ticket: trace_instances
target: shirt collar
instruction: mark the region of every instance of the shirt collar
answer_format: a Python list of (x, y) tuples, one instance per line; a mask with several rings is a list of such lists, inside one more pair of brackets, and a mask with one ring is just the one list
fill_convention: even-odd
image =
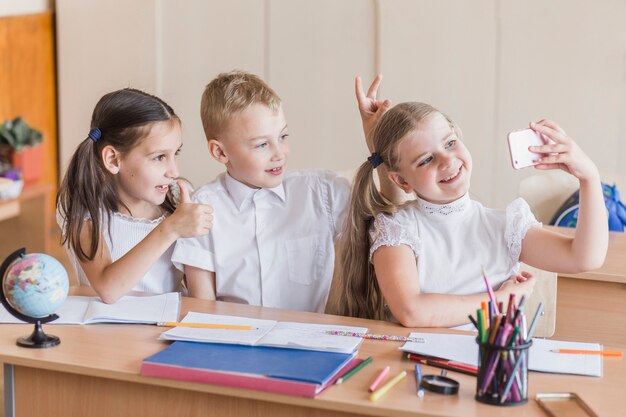
[(284, 203), (285, 201), (285, 192), (283, 183), (276, 187), (272, 188), (264, 188), (258, 189), (252, 188), (235, 179), (227, 172), (224, 179), (225, 187), (239, 211), (240, 209), (241, 211), (246, 201), (251, 201), (255, 194), (263, 190), (275, 195)]
[(434, 218), (443, 219), (449, 219), (456, 218), (466, 212), (471, 207), (469, 193), (467, 193), (453, 202), (442, 204), (437, 204), (429, 202), (418, 197), (416, 198), (420, 211), (425, 214)]

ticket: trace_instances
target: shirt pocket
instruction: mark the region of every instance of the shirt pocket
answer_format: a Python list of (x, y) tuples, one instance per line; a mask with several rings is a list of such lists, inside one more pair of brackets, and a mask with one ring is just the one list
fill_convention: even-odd
[(304, 285), (310, 285), (320, 279), (325, 270), (324, 265), (328, 246), (324, 235), (317, 235), (294, 239), (290, 239), (285, 242), (286, 255), (288, 267), (288, 275), (289, 281)]

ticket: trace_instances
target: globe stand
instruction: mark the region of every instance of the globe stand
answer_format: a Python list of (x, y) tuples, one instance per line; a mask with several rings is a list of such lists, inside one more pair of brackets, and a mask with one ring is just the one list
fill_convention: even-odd
[(58, 315), (53, 314), (43, 317), (31, 317), (17, 311), (8, 301), (4, 293), (4, 286), (1, 284), (10, 265), (15, 261), (25, 255), (25, 249), (21, 248), (10, 255), (6, 258), (0, 267), (0, 303), (4, 306), (6, 310), (19, 320), (29, 323), (35, 323), (34, 332), (29, 337), (19, 337), (16, 342), (18, 346), (30, 348), (49, 348), (60, 344), (60, 340), (58, 336), (44, 334), (42, 324), (58, 319)]
[(40, 319), (35, 322), (34, 332), (30, 336), (26, 337), (22, 337), (18, 338), (16, 343), (18, 346), (30, 348), (47, 348), (55, 346), (60, 344), (60, 338), (56, 336), (52, 335), (48, 335), (44, 333)]

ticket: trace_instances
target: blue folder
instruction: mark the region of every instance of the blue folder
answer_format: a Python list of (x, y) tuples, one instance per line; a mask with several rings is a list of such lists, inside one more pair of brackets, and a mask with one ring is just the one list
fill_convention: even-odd
[(238, 374), (249, 374), (323, 385), (327, 382), (351, 360), (354, 354), (349, 354), (280, 348), (256, 346), (247, 346), (228, 344), (200, 343), (181, 341), (176, 341), (161, 352), (144, 359), (144, 363), (151, 363), (195, 369)]

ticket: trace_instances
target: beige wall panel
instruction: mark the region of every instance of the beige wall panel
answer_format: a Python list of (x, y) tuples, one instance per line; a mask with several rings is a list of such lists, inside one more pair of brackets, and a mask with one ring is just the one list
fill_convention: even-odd
[(76, 147), (87, 135), (92, 111), (97, 101), (103, 94), (120, 88), (133, 87), (154, 93), (156, 89), (155, 78), (155, 9), (153, 0), (138, 0), (134, 1), (116, 0), (99, 1), (95, 0), (56, 0), (57, 26), (57, 47), (59, 114), (60, 172), (63, 174)]
[(390, 0), (380, 2), (380, 70), (385, 76), (384, 94), (395, 103), (406, 101), (422, 101), (436, 106), (459, 124), (474, 161), (471, 191), (475, 199), (491, 205), (493, 180), (494, 104), (496, 81), (496, 59), (495, 16), (496, 8), (493, 0), (469, 1), (440, 1)]
[(597, 164), (601, 172), (621, 174), (626, 179), (626, 37), (626, 33), (623, 29), (626, 18), (626, 3), (619, 1), (579, 1), (574, 3), (564, 0), (547, 2), (538, 0), (524, 1), (507, 0), (501, 2), (501, 46), (499, 99), (500, 107), (497, 131), (496, 186), (499, 191), (496, 199), (499, 204), (505, 204), (515, 196), (517, 183), (523, 178), (538, 172), (531, 168), (520, 171), (512, 170), (508, 159), (505, 136), (508, 131), (526, 127), (529, 121), (549, 118), (559, 123), (563, 128)]
[(182, 175), (188, 178), (197, 187), (212, 179), (225, 168), (211, 157), (208, 152), (200, 118), (200, 100), (202, 92), (207, 83), (221, 72), (239, 69), (250, 71), (264, 77), (265, 57), (265, 34), (264, 23), (266, 2), (253, 0), (222, 1), (212, 0), (176, 1), (165, 0), (158, 2), (159, 28), (157, 39), (159, 55), (157, 70), (161, 95), (175, 110), (183, 121), (184, 146), (179, 159), (179, 167)]
[(375, 74), (375, 51), (374, 2), (358, 0), (341, 1), (325, 0), (312, 2), (301, 0), (270, 0), (268, 25), (269, 37), (269, 69), (267, 79), (283, 99), (290, 132), (291, 150), (289, 169), (320, 168), (347, 170), (355, 168), (363, 162), (368, 155), (364, 141), (354, 93), (354, 78), (358, 73), (369, 82)]

